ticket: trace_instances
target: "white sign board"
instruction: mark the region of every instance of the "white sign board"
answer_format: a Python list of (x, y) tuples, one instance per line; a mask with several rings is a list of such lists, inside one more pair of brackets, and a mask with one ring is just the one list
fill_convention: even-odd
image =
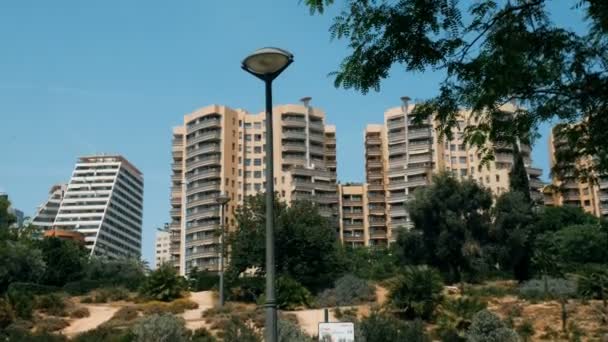
[(335, 322), (331, 323), (319, 323), (318, 330), (319, 341), (328, 342), (354, 342), (354, 324), (351, 322)]

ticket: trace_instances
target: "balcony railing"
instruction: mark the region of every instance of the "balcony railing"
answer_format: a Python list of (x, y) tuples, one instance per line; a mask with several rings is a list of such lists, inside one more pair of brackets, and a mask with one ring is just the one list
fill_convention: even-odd
[(201, 129), (213, 127), (219, 127), (221, 124), (221, 120), (220, 118), (216, 118), (214, 119), (210, 119), (202, 120), (198, 123), (187, 127), (187, 131), (190, 133)]

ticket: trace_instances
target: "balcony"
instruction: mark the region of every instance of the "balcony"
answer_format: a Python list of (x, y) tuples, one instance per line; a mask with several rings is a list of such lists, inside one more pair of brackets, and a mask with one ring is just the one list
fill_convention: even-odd
[(303, 143), (283, 143), (282, 147), (282, 151), (287, 152), (301, 152), (305, 153), (306, 151), (306, 145)]
[(365, 141), (366, 145), (370, 146), (379, 145), (381, 144), (381, 141), (380, 137), (371, 137), (367, 136)]
[(393, 217), (402, 217), (407, 215), (407, 212), (405, 206), (398, 206), (396, 207), (391, 207), (390, 210), (390, 216)]
[(192, 247), (195, 246), (208, 245), (212, 245), (219, 244), (219, 238), (215, 237), (205, 237), (199, 239), (187, 241), (186, 244), (186, 248)]
[(425, 142), (427, 143), (423, 143), (409, 144), (409, 150), (412, 151), (416, 151), (429, 150), (432, 148), (432, 144), (429, 142)]
[(369, 214), (376, 215), (383, 215), (385, 212), (385, 207), (377, 206), (379, 207), (373, 207), (369, 206), (368, 209)]
[(495, 161), (496, 162), (503, 163), (507, 163), (512, 164), (513, 162), (513, 155), (509, 153), (495, 153), (494, 157)]
[(215, 153), (221, 153), (221, 145), (219, 144), (205, 144), (201, 147), (192, 149), (188, 151), (186, 155), (188, 159), (189, 158), (200, 154)]
[(402, 154), (406, 154), (407, 152), (407, 147), (405, 143), (401, 143), (401, 144), (390, 145), (388, 150), (389, 156), (392, 156)]
[(176, 206), (178, 206), (182, 204), (182, 198), (180, 197), (172, 197), (170, 203), (171, 201), (171, 205)]
[(206, 182), (192, 187), (187, 190), (187, 195), (191, 195), (199, 192), (203, 192), (211, 190), (220, 190), (221, 182), (215, 181), (209, 181), (211, 182)]
[(193, 208), (201, 205), (205, 205), (216, 204), (216, 196), (218, 195), (208, 195), (203, 198), (200, 198), (196, 200), (191, 201), (187, 203), (187, 208)]
[(214, 119), (205, 119), (198, 123), (187, 127), (187, 132), (189, 133), (194, 132), (201, 129), (213, 127), (220, 127), (221, 125), (221, 120), (220, 118), (216, 118)]
[(380, 172), (376, 170), (372, 171), (368, 171), (367, 174), (367, 179), (371, 181), (372, 180), (382, 180), (383, 178), (383, 174)]
[(220, 169), (210, 169), (208, 170), (202, 170), (195, 174), (188, 175), (187, 177), (187, 181), (189, 182), (193, 182), (197, 180), (205, 179), (210, 178), (217, 178), (221, 177), (221, 173)]
[(368, 183), (368, 190), (371, 191), (384, 191), (385, 189), (383, 184), (370, 183), (369, 185)]
[(181, 183), (182, 179), (182, 175), (181, 173), (179, 174), (175, 174), (171, 176), (171, 181), (174, 183)]
[(382, 161), (377, 159), (367, 159), (367, 161), (366, 163), (368, 168), (382, 168)]
[(542, 188), (545, 184), (545, 183), (538, 179), (532, 178), (529, 180), (529, 184), (532, 189), (538, 189)]
[(313, 120), (309, 121), (309, 129), (315, 131), (324, 132), (324, 128), (323, 123), (321, 120), (316, 120), (312, 121)]
[(580, 201), (581, 195), (580, 197), (580, 193), (576, 192), (563, 192), (562, 194), (562, 198), (566, 201)]
[(221, 130), (213, 130), (215, 131), (206, 132), (194, 137), (187, 140), (187, 145), (190, 146), (194, 145), (200, 142), (208, 141), (217, 140), (221, 139)]
[(388, 177), (390, 178), (397, 177), (401, 177), (405, 176), (406, 172), (406, 168), (405, 170), (402, 166), (397, 166), (399, 167), (392, 168), (388, 170)]
[(343, 211), (343, 217), (345, 218), (349, 218), (362, 219), (363, 217), (363, 212), (355, 212)]
[(175, 162), (171, 164), (171, 167), (173, 171), (179, 171), (181, 172), (183, 165), (184, 164), (180, 161), (181, 162)]
[(317, 183), (313, 183), (315, 188), (316, 189), (322, 191), (327, 191), (331, 192), (333, 191), (337, 191), (337, 185), (332, 183), (331, 183), (315, 182)]
[(428, 174), (431, 170), (431, 166), (408, 166), (405, 170), (405, 174), (409, 176), (414, 175), (424, 175)]
[(407, 180), (406, 184), (407, 182), (408, 187), (412, 187), (423, 186), (428, 185), (428, 179), (425, 177), (411, 177)]
[(282, 122), (283, 126), (290, 127), (294, 127), (305, 128), (306, 126), (306, 121), (304, 116), (285, 116), (282, 118)]
[(181, 217), (182, 211), (181, 207), (180, 209), (171, 209), (170, 212), (170, 216), (173, 217)]
[(324, 204), (328, 204), (337, 203), (338, 201), (338, 196), (336, 195), (316, 195), (315, 197), (314, 195), (314, 200), (319, 203)]
[(320, 146), (310, 145), (310, 154), (318, 155), (319, 156), (323, 156), (324, 154), (324, 150), (323, 146)]
[(347, 242), (364, 242), (364, 236), (362, 235), (346, 235), (346, 233), (343, 237), (344, 241)]
[(311, 182), (313, 181), (308, 180), (294, 179), (293, 182), (293, 184), (298, 191), (305, 190), (311, 191), (315, 189), (314, 183)]
[(221, 158), (218, 154), (218, 156), (210, 157), (204, 157), (199, 159), (199, 160), (191, 162), (186, 161), (186, 171), (189, 172), (199, 167), (214, 165), (219, 165), (221, 162)]
[(311, 131), (309, 135), (310, 139), (310, 140), (315, 141), (320, 143), (324, 143), (325, 139), (324, 134)]
[(403, 118), (399, 118), (401, 119), (391, 120), (387, 120), (387, 127), (389, 130), (397, 128), (401, 128), (405, 127), (405, 119)]
[(407, 163), (407, 159), (403, 157), (401, 158), (397, 158), (389, 159), (389, 165), (390, 169), (394, 169), (398, 167), (404, 168), (405, 167)]
[(287, 155), (282, 157), (282, 160), (283, 164), (294, 165), (299, 165), (304, 166), (306, 163), (306, 156), (304, 155)]
[(601, 191), (599, 194), (599, 198), (601, 202), (605, 202), (608, 201), (608, 192), (604, 191)]
[(363, 203), (362, 199), (354, 199), (356, 200), (350, 199), (343, 199), (342, 204), (343, 207), (348, 207), (355, 206), (362, 207)]
[(424, 153), (422, 154), (410, 155), (409, 158), (408, 162), (411, 163), (431, 163), (432, 161), (432, 157), (430, 153)]
[(526, 169), (528, 174), (531, 176), (536, 177), (540, 177), (542, 174), (542, 169), (538, 168), (528, 167)]
[(376, 219), (374, 220), (370, 219), (369, 222), (369, 226), (372, 227), (384, 227), (386, 224), (386, 220), (380, 220)]
[(364, 223), (362, 222), (343, 222), (343, 225), (344, 229), (352, 229), (363, 230), (364, 228)]
[(403, 227), (408, 227), (410, 224), (410, 222), (408, 222), (404, 219), (394, 219), (396, 220), (391, 220), (390, 225), (392, 230), (393, 229)]
[(370, 236), (370, 238), (386, 238), (387, 234), (387, 232), (386, 230), (376, 229), (371, 229), (369, 234)]
[(389, 133), (389, 137), (388, 140), (389, 144), (394, 144), (402, 142), (404, 142), (406, 137), (404, 131), (399, 131), (401, 132)]
[(399, 193), (397, 194), (393, 194), (386, 198), (386, 201), (389, 203), (401, 203), (406, 202), (409, 198), (407, 194), (403, 193)]
[(368, 202), (371, 203), (378, 203), (386, 201), (384, 196), (368, 196)]
[(411, 129), (409, 130), (408, 131), (408, 137), (409, 139), (413, 139), (430, 137), (433, 135), (429, 129)]
[(191, 221), (204, 218), (208, 218), (219, 217), (219, 208), (217, 207), (215, 208), (211, 208), (200, 210), (194, 213), (192, 213), (188, 215), (187, 216), (188, 221)]
[(404, 181), (398, 181), (394, 182), (389, 182), (388, 187), (387, 185), (388, 190), (392, 190), (405, 189), (409, 183), (408, 183)]
[(366, 150), (366, 155), (371, 156), (381, 156), (381, 150), (378, 148), (369, 148), (367, 149)]
[(283, 136), (283, 138), (287, 139), (306, 140), (307, 136), (306, 132), (303, 130), (287, 130), (282, 132)]

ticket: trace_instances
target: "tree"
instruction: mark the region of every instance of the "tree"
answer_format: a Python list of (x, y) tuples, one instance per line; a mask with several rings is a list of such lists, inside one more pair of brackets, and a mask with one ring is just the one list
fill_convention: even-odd
[(403, 341), (414, 342), (426, 342), (431, 340), (425, 333), (424, 325), (420, 321), (406, 322), (394, 318), (394, 317), (376, 312), (372, 312), (369, 317), (364, 318), (359, 325), (363, 336), (363, 341), (370, 342), (399, 342)]
[(511, 192), (517, 192), (523, 195), (523, 199), (530, 208), (532, 204), (532, 200), (530, 196), (530, 188), (527, 170), (526, 170), (524, 162), (523, 157), (519, 151), (519, 148), (516, 142), (512, 143), (514, 150), (513, 154), (514, 156), (514, 162), (513, 166), (510, 171), (509, 176), (509, 186)]
[(143, 283), (139, 291), (142, 296), (153, 299), (163, 301), (169, 301), (181, 297), (183, 292), (188, 289), (188, 284), (185, 278), (178, 275), (174, 267), (168, 264), (163, 264), (158, 268), (150, 273)]
[(535, 233), (555, 232), (567, 226), (576, 225), (598, 224), (598, 220), (597, 217), (583, 211), (581, 207), (565, 206), (559, 206), (557, 207), (541, 207), (538, 215), (538, 219), (534, 226)]
[[(492, 197), (489, 191), (482, 188), (472, 180), (459, 181), (447, 174), (441, 174), (434, 176), (432, 185), (416, 192), (413, 199), (408, 204), (410, 217), (414, 224), (414, 230), (420, 232), (422, 236), (422, 245), (428, 256), (427, 263), (441, 270), (447, 281), (454, 282), (461, 281), (463, 273), (476, 273), (476, 260), (482, 257), (482, 245), (487, 242), (490, 223), (490, 210), (492, 203)], [(407, 246), (397, 245), (403, 255), (408, 255)]]
[[(340, 249), (344, 255), (342, 258), (346, 264), (345, 268), (354, 275), (363, 279), (378, 280), (389, 278), (395, 275), (397, 271), (397, 255), (390, 249), (378, 249), (363, 247), (355, 247), (345, 246)], [(402, 235), (399, 232), (398, 238)]]
[(145, 279), (145, 266), (141, 260), (124, 258), (118, 259), (110, 259), (102, 257), (91, 257), (86, 266), (86, 273), (85, 278), (104, 285), (117, 287), (121, 286), (131, 290), (137, 289)]
[[(483, 148), (488, 141), (504, 141), (504, 137), (527, 138), (538, 125), (556, 117), (566, 122), (580, 121), (564, 128), (564, 135), (571, 147), (571, 154), (559, 156), (554, 172), (569, 172), (559, 165), (577, 166), (578, 174), (589, 175), (589, 169), (594, 168), (605, 174), (608, 168), (608, 94), (605, 90), (608, 86), (608, 7), (604, 0), (573, 0), (569, 2), (557, 0), (478, 1), (469, 6), (448, 0), (414, 0), (390, 1), (348, 0), (330, 28), (332, 38), (347, 39), (350, 52), (335, 73), (335, 85), (362, 91), (379, 90), (381, 80), (388, 77), (392, 67), (397, 64), (407, 71), (442, 70), (445, 76), (437, 96), (417, 106), (413, 113), (421, 119), (433, 115), (438, 121), (441, 134), (450, 137), (461, 107), (470, 108), (478, 120), (476, 125), (465, 132), (465, 142)], [(552, 23), (548, 4), (560, 4), (572, 12), (572, 17), (582, 13), (588, 29), (582, 33)], [(321, 12), (335, 0), (305, 0), (312, 13)], [(517, 106), (508, 124), (501, 124), (503, 104), (516, 101)], [(575, 159), (597, 157), (597, 164), (574, 164)]]
[[(275, 230), (276, 270), (278, 275), (287, 275), (312, 291), (331, 285), (340, 274), (343, 267), (340, 256), (338, 242), (333, 228), (328, 220), (320, 215), (317, 208), (313, 203), (304, 201), (296, 201), (289, 206), (275, 198)], [(237, 209), (236, 217), (237, 225), (236, 231), (229, 237), (230, 251), (230, 264), (228, 272), (233, 279), (247, 269), (256, 268), (260, 274), (265, 271), (265, 203), (263, 195), (247, 198), (244, 204)]]
[(31, 246), (19, 241), (0, 241), (0, 293), (5, 293), (11, 283), (20, 282), (38, 282), (45, 273), (47, 265), (40, 250), (31, 248)]
[(441, 302), (442, 298), (443, 283), (440, 274), (434, 269), (423, 266), (407, 267), (403, 273), (397, 277), (391, 286), (388, 298), (389, 306), (401, 316), (410, 319), (418, 318), (423, 319), (428, 319), (432, 317), (437, 306)]
[(62, 286), (69, 282), (83, 279), (87, 255), (86, 248), (73, 241), (65, 240), (53, 237), (41, 239), (37, 245), (41, 252), (45, 263), (47, 266), (42, 276), (41, 282), (46, 285), (58, 286)]
[(534, 216), (527, 198), (523, 193), (511, 191), (500, 196), (497, 200), (494, 209), (494, 217), (495, 219), (491, 235), (496, 244), (497, 260), (502, 267), (513, 270), (514, 277), (520, 282), (529, 279), (531, 275), (530, 262), (532, 255), (533, 236), (531, 226), (534, 221)]

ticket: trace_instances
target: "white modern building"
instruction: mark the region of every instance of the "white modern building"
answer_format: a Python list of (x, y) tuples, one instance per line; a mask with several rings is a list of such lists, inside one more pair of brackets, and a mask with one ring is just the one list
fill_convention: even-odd
[(167, 262), (171, 262), (171, 255), (170, 251), (171, 239), (170, 231), (166, 230), (159, 230), (156, 232), (155, 257), (155, 263), (154, 267), (157, 268), (161, 265)]
[(58, 212), (65, 193), (67, 189), (67, 184), (54, 184), (49, 191), (49, 196), (47, 200), (37, 208), (36, 213), (32, 221), (32, 225), (42, 230), (46, 231), (52, 228)]
[(53, 228), (70, 231), (76, 231), (84, 235), (87, 248), (91, 251), (91, 255), (101, 255), (114, 258), (121, 257), (141, 257), (143, 197), (143, 175), (138, 169), (123, 157), (118, 155), (96, 155), (82, 157), (78, 160), (58, 211)]

